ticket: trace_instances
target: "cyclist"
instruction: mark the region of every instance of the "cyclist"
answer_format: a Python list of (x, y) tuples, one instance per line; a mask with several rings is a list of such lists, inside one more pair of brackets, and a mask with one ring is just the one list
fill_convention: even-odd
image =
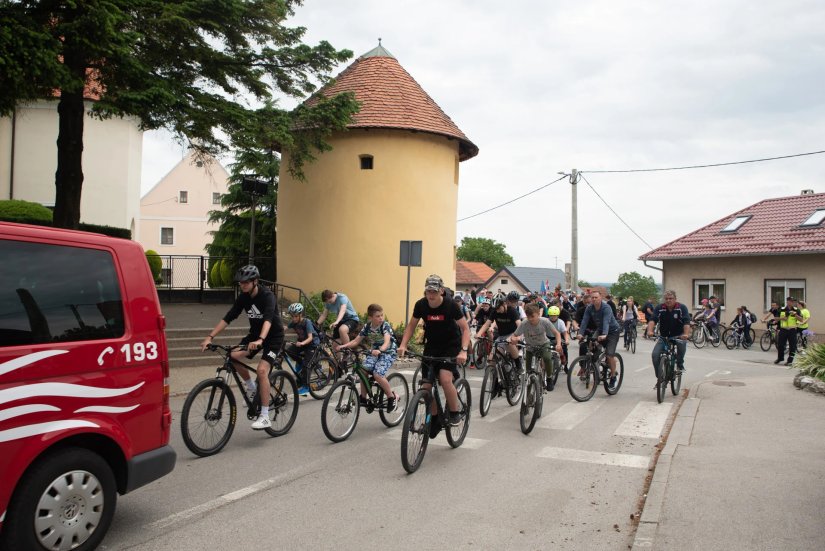
[(547, 310), (549, 320), (552, 322), (562, 337), (561, 342), (562, 349), (560, 353), (560, 357), (561, 365), (565, 372), (567, 372), (568, 352), (568, 347), (570, 338), (569, 327), (569, 322), (565, 323), (562, 317), (564, 315), (565, 311), (557, 306), (550, 306)]
[[(514, 333), (521, 322), (516, 309), (508, 304), (500, 298), (493, 299), (491, 309), (493, 313), (482, 326), (479, 332), (479, 336), (484, 336), (489, 329), (495, 324), (497, 333), (497, 339), (504, 340)], [(513, 360), (518, 370), (521, 371), (521, 363), (517, 346), (513, 343), (508, 343), (507, 348), (510, 356)], [(491, 351), (490, 361), (494, 351)]]
[[(406, 354), (408, 344), (419, 322), (423, 320), (425, 341), (424, 356), (455, 357), (457, 365), (466, 362), (470, 339), (469, 328), (459, 309), (452, 300), (446, 300), (442, 294), (443, 282), (439, 275), (432, 274), (425, 280), (425, 296), (415, 303), (413, 314), (407, 325), (398, 350), (399, 358)], [(457, 391), (453, 382), (459, 375), (456, 364), (426, 360), (422, 362), (422, 388), (430, 390), (435, 377), (439, 380), (445, 395), (449, 417), (448, 421), (453, 427), (461, 423)], [(434, 419), (430, 426), (430, 438), (434, 438), (441, 429), (441, 423)], [(437, 416), (437, 406), (434, 399), (431, 404), (431, 413)]]
[(324, 309), (317, 321), (318, 327), (323, 327), (323, 323), (326, 319), (329, 312), (337, 316), (335, 320), (330, 326), (333, 336), (340, 338), (342, 344), (347, 344), (350, 340), (350, 334), (355, 331), (360, 321), (357, 313), (351, 301), (345, 294), (338, 292), (334, 292), (327, 289), (322, 292), (322, 300), (324, 303)]
[(788, 346), (788, 359), (785, 365), (792, 365), (797, 347), (797, 327), (799, 322), (803, 319), (800, 311), (796, 306), (794, 297), (788, 296), (786, 300), (786, 306), (779, 310), (779, 330), (776, 342), (778, 356), (774, 363), (777, 364), (783, 361), (786, 342)]
[(624, 332), (624, 343), (626, 347), (629, 343), (630, 339), (630, 329), (638, 323), (638, 310), (635, 304), (633, 296), (629, 296), (622, 307), (620, 318), (622, 320)]
[[(678, 371), (685, 372), (684, 359), (686, 351), (686, 341), (690, 335), (690, 326), (691, 318), (687, 307), (677, 302), (675, 290), (667, 290), (664, 294), (664, 302), (655, 308), (653, 316), (648, 323), (648, 333), (652, 335), (656, 324), (658, 323), (660, 336), (666, 338), (677, 338), (677, 356), (676, 361)], [(658, 339), (652, 351), (652, 359), (657, 381), (661, 376), (659, 369), (660, 357), (668, 343), (664, 340)]]
[(562, 338), (556, 323), (541, 317), (541, 308), (535, 304), (528, 304), (525, 308), (527, 315), (527, 321), (520, 324), (508, 339), (508, 343), (515, 344), (523, 334), (526, 345), (530, 347), (540, 347), (539, 358), (533, 358), (533, 352), (528, 349), (525, 360), (528, 368), (532, 365), (532, 361), (541, 359), (544, 363), (546, 375), (546, 387), (548, 391), (553, 391), (552, 376), (552, 357), (550, 348), (552, 345), (561, 356), (562, 350)]
[(523, 307), (519, 304), (520, 302), (520, 294), (516, 291), (510, 291), (507, 295), (506, 300), (508, 307), (512, 307), (516, 309), (520, 320), (526, 319), (526, 314)]
[[(601, 293), (595, 290), (591, 292), (592, 303), (585, 310), (581, 326), (588, 327), (590, 319), (594, 319), (596, 323), (596, 328), (597, 340), (603, 344), (608, 364), (610, 368), (610, 375), (609, 384), (611, 388), (615, 386), (616, 382), (616, 360), (615, 355), (619, 337), (620, 327), (615, 317), (613, 310), (609, 305), (611, 303), (602, 300)], [(580, 334), (578, 339), (583, 341), (584, 335)]]
[(762, 322), (766, 322), (767, 331), (771, 331), (774, 327), (778, 325), (779, 319), (779, 313), (780, 309), (777, 302), (771, 302), (770, 308), (766, 314), (761, 320)]
[(649, 297), (643, 306), (642, 310), (645, 316), (646, 323), (645, 323), (644, 328), (643, 339), (653, 338), (652, 334), (649, 335), (647, 330), (648, 322), (652, 319), (655, 306), (653, 297)]
[(312, 356), (320, 342), (319, 336), (312, 323), (308, 318), (304, 317), (304, 306), (300, 303), (293, 303), (288, 308), (288, 312), (292, 320), (287, 327), (295, 331), (296, 335), (296, 342), (289, 344), (286, 348), (286, 353), (297, 362), (301, 369), (298, 374), (298, 393), (303, 396), (308, 395), (307, 380), (307, 363)]
[(270, 388), (268, 377), (269, 368), (273, 366), (278, 352), (283, 342), (284, 330), (276, 304), (275, 296), (267, 287), (259, 285), (260, 272), (255, 265), (247, 265), (238, 270), (234, 279), (239, 283), (241, 292), (228, 312), (200, 345), (203, 352), (214, 338), (239, 316), (242, 311), (246, 311), (249, 320), (250, 332), (239, 342), (248, 350), (234, 350), (231, 354), (234, 366), (245, 383), (247, 393), (254, 396), (255, 386), (242, 360), (254, 358), (259, 350), (263, 350), (262, 357), (257, 366), (258, 389), (261, 400), (261, 409), (259, 417), (250, 426), (255, 430), (262, 430), (271, 427), (268, 411)]
[(747, 348), (752, 344), (750, 341), (750, 330), (752, 322), (750, 314), (748, 311), (746, 306), (741, 306), (737, 308), (736, 316), (732, 322), (731, 326), (740, 336), (740, 340), (745, 348)]

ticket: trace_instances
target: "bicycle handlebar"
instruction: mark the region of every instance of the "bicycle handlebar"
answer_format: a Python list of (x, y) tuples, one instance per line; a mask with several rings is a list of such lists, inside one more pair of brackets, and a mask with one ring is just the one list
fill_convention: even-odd
[(423, 361), (434, 361), (448, 363), (457, 363), (456, 358), (454, 357), (427, 356), (408, 350), (407, 353), (410, 356), (418, 358)]
[(220, 350), (229, 353), (235, 350), (247, 350), (247, 345), (237, 345), (225, 346), (217, 344), (211, 343), (206, 346), (206, 349), (212, 351), (216, 351)]

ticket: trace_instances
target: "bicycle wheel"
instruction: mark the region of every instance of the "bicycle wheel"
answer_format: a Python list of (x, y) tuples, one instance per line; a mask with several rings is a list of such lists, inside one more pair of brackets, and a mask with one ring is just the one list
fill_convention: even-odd
[(671, 378), (670, 385), (671, 391), (674, 396), (678, 394), (681, 388), (682, 372), (677, 369), (673, 373)]
[(659, 366), (659, 376), (656, 387), (657, 395), (657, 402), (662, 403), (664, 399), (667, 384), (669, 377), (669, 362), (667, 356), (663, 354), (660, 359)]
[(693, 343), (695, 347), (700, 349), (704, 347), (706, 343), (706, 333), (704, 327), (700, 327), (699, 329), (693, 332), (692, 339)]
[(286, 434), (292, 427), (297, 416), (299, 400), (296, 383), (292, 374), (285, 370), (274, 370), (270, 375), (270, 394), (269, 415), (272, 427), (264, 430), (271, 436), (280, 436)]
[[(379, 415), (383, 423), (388, 427), (393, 427), (398, 425), (404, 417), (409, 398), (409, 389), (406, 378), (400, 373), (395, 372), (389, 375), (387, 379), (391, 389), (397, 396), (395, 408), (392, 412), (387, 412), (385, 408), (379, 409)], [(382, 390), (378, 395), (384, 404), (384, 394)]]
[(349, 380), (343, 380), (334, 383), (324, 399), (321, 414), (321, 422), (323, 431), (329, 440), (336, 443), (340, 442), (348, 438), (353, 432), (358, 420), (360, 411), (358, 390), (355, 384)]
[(567, 379), (567, 383), (568, 389), (571, 395), (576, 401), (583, 402), (588, 400), (594, 395), (598, 381), (598, 375), (593, 366), (582, 357), (578, 357), (569, 364)]
[(422, 366), (419, 364), (414, 373), (412, 381), (412, 388), (415, 393), (419, 387), (419, 386), (421, 375)]
[(762, 350), (766, 352), (769, 351), (773, 343), (770, 332), (769, 331), (765, 331), (760, 338), (760, 346)]
[(721, 332), (718, 326), (712, 330), (708, 339), (710, 343), (713, 347), (719, 347), (722, 341)]
[[(624, 369), (622, 356), (616, 352), (615, 356), (616, 360), (616, 378), (615, 385), (611, 388), (609, 377), (604, 377), (603, 384), (606, 392), (610, 395), (614, 395), (618, 392), (622, 385)], [(609, 376), (609, 367), (604, 368)]]
[(333, 361), (324, 355), (316, 359), (307, 371), (308, 386), (310, 395), (317, 400), (322, 400), (329, 394), (336, 379), (336, 367)]
[[(561, 371), (561, 366), (560, 357), (555, 352), (552, 356), (552, 372), (551, 381), (554, 388), (556, 384), (559, 376), (559, 372)], [(539, 382), (542, 382), (540, 378)]]
[(421, 389), (412, 398), (405, 414), (402, 432), (401, 445), (401, 457), (402, 465), (409, 474), (414, 473), (420, 466), (424, 457), (429, 439), (429, 429), (432, 418), (429, 412), (432, 396), (428, 390)]
[(537, 376), (531, 373), (527, 378), (522, 398), (520, 413), (520, 423), (521, 431), (526, 435), (532, 431), (540, 414), (541, 406), (541, 402), (543, 398), (543, 388)]
[(455, 383), (455, 387), (457, 391), (459, 403), (459, 412), (461, 415), (461, 420), (459, 424), (455, 426), (448, 426), (445, 432), (446, 439), (452, 448), (457, 448), (463, 443), (469, 428), (471, 413), (471, 393), (469, 383), (464, 378), (459, 378)]
[(752, 346), (756, 341), (756, 335), (755, 330), (751, 327), (749, 330), (750, 345), (748, 346)]
[(207, 379), (197, 384), (190, 392), (185, 400), (181, 416), (181, 431), (184, 442), (187, 448), (196, 455), (203, 457), (209, 456), (219, 452), (228, 442), (233, 432), (236, 419), (236, 408), (234, 395), (226, 383), (220, 379)]
[(724, 341), (726, 348), (730, 350), (735, 348), (737, 343), (737, 338), (733, 331), (727, 329)]
[(487, 366), (485, 360), (485, 372), (482, 383), (481, 390), (481, 394), (479, 402), (479, 412), (482, 417), (486, 416), (489, 411), (494, 394), (498, 385), (498, 381), (497, 370), (495, 366)]
[(516, 405), (520, 402), (523, 389), (522, 382), (524, 375), (522, 371), (518, 369), (511, 363), (511, 369), (506, 379), (510, 379), (506, 383), (507, 387), (506, 396), (508, 403), (512, 406)]
[(637, 335), (637, 331), (635, 327), (633, 327), (632, 332), (632, 337), (631, 341), (630, 348), (632, 354), (635, 354), (636, 350)]

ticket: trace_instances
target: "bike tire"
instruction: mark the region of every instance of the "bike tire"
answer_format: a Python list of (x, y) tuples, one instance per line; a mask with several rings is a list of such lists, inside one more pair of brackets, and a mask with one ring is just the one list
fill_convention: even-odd
[(338, 443), (344, 441), (352, 434), (357, 424), (360, 412), (359, 393), (355, 383), (349, 380), (341, 380), (333, 384), (324, 399), (321, 414), (321, 423), (324, 434), (331, 442)]
[(522, 371), (517, 369), (513, 363), (511, 363), (511, 369), (507, 378), (506, 376), (506, 398), (510, 406), (514, 406), (520, 403), (523, 389), (522, 384), (522, 379), (525, 375)]
[(284, 435), (291, 429), (297, 417), (299, 402), (297, 387), (294, 376), (287, 370), (280, 369), (273, 371), (270, 375), (270, 394), (269, 415), (272, 427), (265, 429), (266, 433), (275, 437)]
[(676, 370), (673, 374), (671, 379), (670, 384), (671, 391), (674, 396), (678, 395), (681, 388), (682, 376), (682, 371)]
[[(603, 378), (603, 385), (608, 395), (615, 395), (621, 387), (623, 380), (624, 368), (623, 359), (620, 354), (616, 353), (615, 355), (616, 361), (616, 384), (612, 389), (609, 384), (609, 378)], [(609, 373), (609, 367), (606, 367), (606, 373)]]
[(417, 391), (419, 387), (419, 385), (421, 377), (421, 372), (422, 368), (421, 364), (419, 364), (414, 373), (412, 381), (412, 387), (413, 391)]
[(543, 386), (535, 374), (529, 374), (522, 397), (520, 409), (520, 427), (523, 434), (530, 434), (537, 421), (541, 411), (541, 402), (543, 399)]
[[(599, 382), (597, 370), (593, 366), (581, 364), (588, 364), (582, 361), (582, 357), (578, 357), (570, 363), (568, 370), (567, 379), (568, 390), (573, 398), (579, 402), (584, 402), (589, 400), (594, 395)], [(580, 374), (576, 371), (584, 371)]]
[(724, 342), (727, 349), (731, 350), (736, 347), (736, 336), (733, 332), (728, 330), (724, 339)]
[(471, 392), (469, 384), (463, 377), (454, 382), (457, 393), (459, 402), (459, 412), (461, 415), (461, 422), (456, 426), (448, 425), (445, 431), (445, 435), (449, 445), (453, 448), (461, 446), (467, 434), (469, 428), (471, 416)]
[(311, 396), (317, 400), (323, 400), (329, 393), (337, 377), (337, 370), (336, 366), (332, 360), (324, 355), (318, 357), (309, 369), (307, 369), (307, 385)]
[[(389, 375), (387, 379), (391, 389), (398, 397), (395, 408), (392, 412), (387, 412), (385, 408), (379, 409), (379, 416), (386, 427), (395, 427), (403, 420), (407, 405), (409, 401), (409, 389), (406, 377), (400, 373), (395, 372)], [(384, 406), (386, 405), (383, 391), (379, 391), (379, 399)]]
[(552, 372), (551, 381), (554, 389), (557, 382), (559, 375), (560, 370), (561, 372), (561, 363), (559, 355), (553, 355), (552, 368)]
[(694, 332), (691, 339), (694, 345), (698, 350), (704, 347), (706, 343), (706, 334), (704, 328), (700, 328), (700, 329)]
[(754, 329), (750, 327), (749, 332), (750, 342), (750, 346), (752, 346), (756, 341), (756, 334)]
[(496, 366), (486, 366), (481, 388), (481, 394), (479, 402), (479, 412), (481, 417), (485, 417), (488, 413), (490, 409), (492, 401), (494, 397), (498, 380)]
[(710, 343), (714, 348), (718, 348), (722, 341), (721, 333), (720, 332), (719, 327), (715, 327), (711, 333), (708, 339)]
[(666, 357), (663, 354), (659, 363), (659, 371), (660, 375), (657, 381), (656, 389), (657, 393), (657, 402), (662, 403), (664, 399), (667, 383), (669, 376), (669, 363)]
[(181, 433), (186, 447), (193, 453), (201, 457), (206, 457), (218, 453), (228, 442), (234, 430), (237, 414), (234, 394), (225, 382), (221, 379), (214, 378), (201, 381), (192, 389), (185, 400), (181, 415)]
[(760, 346), (762, 350), (766, 352), (769, 351), (773, 343), (770, 332), (766, 331), (760, 338)]
[(422, 389), (415, 393), (406, 411), (403, 424), (400, 450), (402, 465), (406, 472), (412, 474), (418, 469), (423, 461), (429, 439), (429, 432), (430, 424), (433, 420), (429, 412), (432, 398), (430, 391)]
[(634, 354), (636, 353), (636, 342), (637, 338), (636, 337), (635, 331), (634, 329), (634, 334), (632, 339), (631, 342), (631, 353)]

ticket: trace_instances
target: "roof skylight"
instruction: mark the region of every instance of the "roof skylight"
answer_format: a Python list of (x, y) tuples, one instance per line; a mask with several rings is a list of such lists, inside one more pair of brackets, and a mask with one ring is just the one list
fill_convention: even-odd
[(744, 223), (748, 221), (751, 217), (749, 214), (744, 216), (738, 216), (732, 221), (724, 228), (719, 232), (725, 233), (734, 232), (738, 230)]
[(818, 209), (801, 224), (802, 227), (811, 227), (820, 225), (825, 219), (825, 209)]

